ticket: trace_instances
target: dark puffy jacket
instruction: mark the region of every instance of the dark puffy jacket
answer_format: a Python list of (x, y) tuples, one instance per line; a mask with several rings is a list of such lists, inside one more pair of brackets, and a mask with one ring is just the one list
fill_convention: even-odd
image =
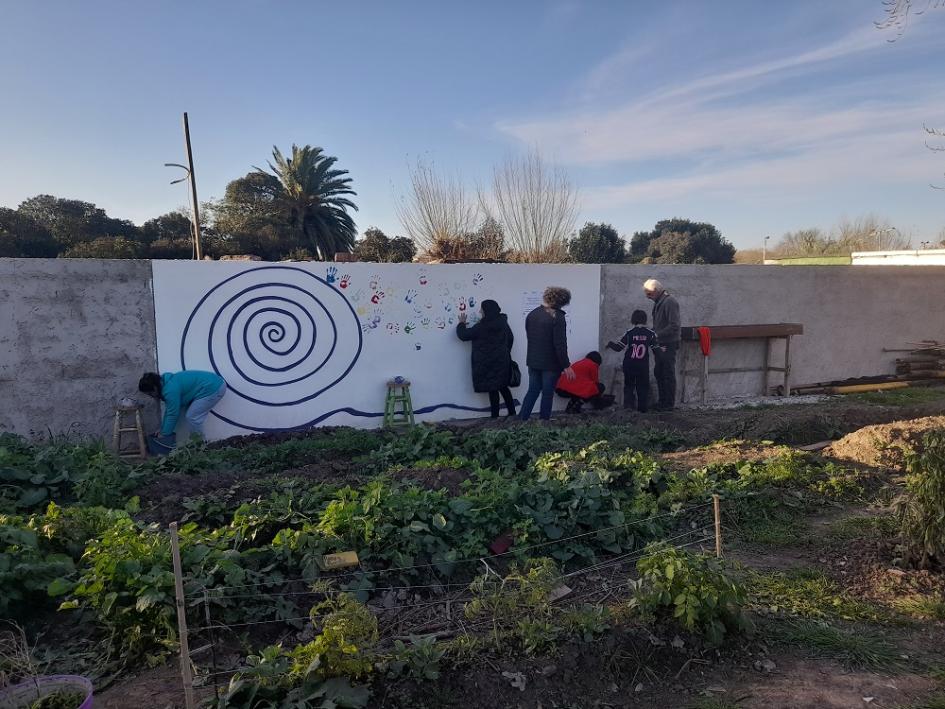
[(527, 351), (527, 367), (540, 370), (561, 372), (570, 366), (568, 352), (566, 315), (564, 311), (540, 306), (529, 313), (526, 319)]
[(484, 318), (471, 327), (463, 323), (458, 324), (456, 331), (459, 339), (472, 342), (471, 365), (473, 383), (475, 392), (484, 392), (497, 391), (509, 385), (511, 372), (511, 350), (514, 340), (514, 336), (507, 322), (507, 317), (503, 312), (496, 316)]

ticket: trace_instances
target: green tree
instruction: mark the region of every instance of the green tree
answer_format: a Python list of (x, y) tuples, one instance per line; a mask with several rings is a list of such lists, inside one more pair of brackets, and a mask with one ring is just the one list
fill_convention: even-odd
[(91, 203), (78, 200), (59, 198), (49, 195), (39, 195), (26, 200), (19, 205), (17, 211), (45, 227), (52, 235), (62, 249), (84, 242), (107, 236), (137, 239), (137, 228), (131, 221), (112, 218), (108, 216), (105, 210)]
[(621, 263), (625, 261), (626, 255), (626, 244), (619, 236), (615, 228), (611, 224), (586, 222), (577, 236), (568, 243), (568, 251), (572, 260), (579, 263)]
[(55, 257), (58, 252), (58, 247), (54, 238), (46, 228), (31, 218), (17, 211), (7, 208), (0, 208), (0, 257)]
[(64, 258), (124, 259), (130, 259), (141, 258), (145, 256), (145, 248), (139, 241), (123, 237), (111, 237), (107, 236), (88, 241), (79, 243), (64, 251), (60, 256)]
[[(191, 217), (182, 210), (175, 210), (147, 221), (140, 227), (141, 240), (147, 245), (147, 255), (154, 259), (189, 259), (194, 257), (194, 246)], [(213, 243), (213, 237), (210, 229), (205, 226), (202, 230), (202, 242), (207, 243)]]
[(716, 227), (707, 223), (693, 222), (686, 219), (675, 218), (659, 221), (651, 232), (636, 232), (631, 239), (630, 248), (630, 261), (635, 262), (646, 261), (652, 263), (684, 263), (729, 264), (734, 262), (735, 247), (723, 237)]
[(228, 183), (222, 200), (207, 205), (204, 210), (212, 219), (213, 236), (207, 239), (207, 251), (217, 256), (228, 254), (254, 254), (266, 260), (278, 260), (304, 247), (296, 230), (292, 229), (278, 209), (276, 201), (280, 188), (279, 181), (272, 175), (259, 171), (255, 171)]
[[(337, 252), (350, 252), (354, 246), (356, 226), (348, 210), (357, 210), (356, 206), (346, 195), (357, 195), (350, 187), (351, 179), (345, 176), (349, 172), (333, 168), (338, 158), (325, 155), (320, 147), (292, 145), (291, 157), (284, 156), (277, 147), (273, 147), (273, 161), (269, 163), (270, 172), (276, 179), (272, 204), (276, 213), (298, 236), (297, 240), (324, 260), (331, 260)], [(268, 175), (265, 171), (257, 168), (258, 172)]]
[(361, 239), (356, 242), (353, 251), (360, 261), (399, 263), (412, 261), (416, 253), (416, 246), (411, 239), (404, 237), (388, 238), (383, 231), (375, 227), (371, 227), (365, 231)]

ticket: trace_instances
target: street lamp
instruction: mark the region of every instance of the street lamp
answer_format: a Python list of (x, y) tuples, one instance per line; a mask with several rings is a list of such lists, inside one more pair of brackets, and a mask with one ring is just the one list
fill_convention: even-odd
[(771, 237), (769, 236), (765, 236), (763, 242), (763, 255), (762, 264), (763, 266), (766, 262), (767, 243)]

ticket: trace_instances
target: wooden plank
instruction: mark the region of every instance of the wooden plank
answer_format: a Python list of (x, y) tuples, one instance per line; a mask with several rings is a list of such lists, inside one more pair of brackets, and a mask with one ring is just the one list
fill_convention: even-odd
[[(709, 326), (712, 340), (744, 339), (774, 337), (784, 337), (803, 334), (803, 325), (799, 323), (780, 323), (776, 324), (736, 325)], [(697, 326), (688, 326), (681, 328), (681, 339), (699, 341)]]

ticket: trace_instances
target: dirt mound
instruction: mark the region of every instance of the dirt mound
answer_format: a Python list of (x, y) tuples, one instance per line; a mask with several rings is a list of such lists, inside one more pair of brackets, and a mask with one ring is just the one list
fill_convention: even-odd
[(683, 473), (718, 463), (726, 463), (734, 461), (756, 461), (765, 460), (782, 455), (789, 449), (785, 447), (758, 443), (751, 441), (737, 441), (723, 442), (686, 450), (658, 455), (659, 459), (663, 461), (672, 469)]
[(922, 418), (868, 426), (852, 432), (834, 443), (824, 451), (824, 455), (865, 464), (870, 466), (902, 469), (904, 464), (904, 453), (906, 449), (921, 450), (922, 440), (927, 432), (937, 429), (945, 429), (945, 416), (930, 416)]
[(471, 471), (465, 469), (443, 468), (432, 468), (412, 469), (408, 468), (394, 473), (396, 478), (409, 480), (426, 489), (436, 491), (444, 488), (451, 497), (459, 496), (463, 493), (462, 482), (472, 476)]

